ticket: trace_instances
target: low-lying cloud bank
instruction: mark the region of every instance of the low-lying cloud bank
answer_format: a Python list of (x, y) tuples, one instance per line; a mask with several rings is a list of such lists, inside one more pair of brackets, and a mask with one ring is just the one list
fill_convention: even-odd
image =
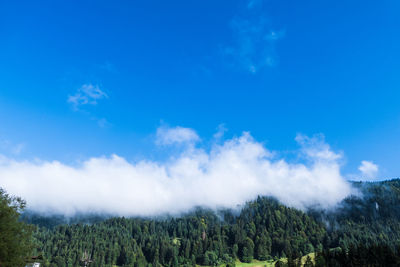
[[(0, 186), (4, 188), (11, 194), (22, 196), (27, 202), (30, 209), (39, 212), (72, 215), (76, 213), (95, 212), (128, 216), (139, 215), (158, 215), (166, 213), (175, 214), (187, 211), (196, 206), (202, 206), (212, 208), (234, 208), (260, 195), (276, 197), (284, 204), (301, 209), (317, 205), (323, 208), (332, 207), (352, 192), (351, 186), (341, 174), (339, 161), (342, 155), (333, 152), (327, 144), (323, 142), (323, 138), (299, 136), (296, 139), (300, 146), (298, 154), (306, 163), (290, 163), (284, 159), (277, 158), (260, 143), (256, 141), (247, 133), (219, 144), (214, 144), (210, 150), (199, 149), (193, 144), (199, 140), (194, 131), (186, 131), (182, 128), (163, 128), (158, 134), (158, 138), (169, 141), (162, 144), (173, 143), (178, 141), (191, 143), (180, 155), (165, 162), (143, 160), (136, 163), (131, 163), (119, 156), (92, 158), (84, 162), (79, 166), (70, 166), (57, 161), (18, 161), (0, 156)], [(189, 138), (173, 138), (174, 131), (179, 134)]]

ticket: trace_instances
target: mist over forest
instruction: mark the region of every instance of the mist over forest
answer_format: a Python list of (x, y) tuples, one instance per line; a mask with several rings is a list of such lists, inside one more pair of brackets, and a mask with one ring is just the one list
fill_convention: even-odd
[(207, 150), (198, 144), (200, 138), (193, 129), (178, 127), (171, 128), (159, 127), (155, 143), (159, 146), (167, 146), (170, 150), (177, 147), (181, 150), (162, 161), (142, 159), (133, 163), (117, 155), (107, 157), (91, 158), (73, 166), (54, 161), (20, 161), (2, 157), (0, 164), (0, 183), (11, 193), (22, 197), (27, 201), (29, 210), (49, 214), (59, 214), (71, 216), (77, 213), (103, 213), (122, 216), (138, 216), (177, 215), (191, 210), (196, 207), (203, 207), (215, 210), (225, 208), (235, 209), (254, 199), (258, 196), (268, 196), (276, 198), (285, 205), (303, 210), (310, 207), (333, 208), (348, 195), (357, 193), (341, 172), (342, 155), (333, 151), (320, 134), (310, 137), (302, 135), (297, 136), (298, 149), (292, 152), (296, 159), (290, 161), (286, 160), (279, 151), (270, 151), (261, 143), (256, 141), (249, 133), (245, 132), (240, 136), (225, 140), (220, 138), (212, 140), (211, 148)]

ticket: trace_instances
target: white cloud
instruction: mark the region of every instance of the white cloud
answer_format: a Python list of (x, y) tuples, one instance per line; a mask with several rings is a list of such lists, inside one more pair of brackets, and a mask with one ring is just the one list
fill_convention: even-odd
[(219, 140), (217, 139), (221, 139), (228, 130), (225, 126), (225, 124), (219, 124), (217, 128), (217, 132), (213, 135), (214, 139)]
[(102, 119), (97, 119), (97, 123), (99, 127), (103, 128), (107, 127), (111, 125), (106, 118), (100, 118)]
[[(225, 207), (234, 208), (259, 195), (276, 197), (284, 204), (301, 209), (313, 205), (324, 207), (332, 207), (352, 192), (351, 185), (341, 176), (338, 156), (321, 143), (315, 149), (311, 149), (317, 142), (311, 138), (303, 138), (300, 143), (301, 148), (298, 153), (303, 156), (304, 150), (314, 152), (307, 155), (314, 159), (307, 164), (291, 163), (281, 158), (274, 158), (273, 154), (260, 143), (254, 140), (247, 132), (241, 136), (225, 141), (221, 144), (215, 144), (210, 150), (187, 148), (180, 156), (172, 158), (166, 162), (143, 160), (136, 163), (131, 163), (119, 156), (92, 158), (77, 166), (72, 166), (56, 161), (19, 161), (0, 156), (0, 183), (9, 193), (21, 196), (26, 199), (30, 209), (41, 212), (52, 212), (72, 215), (77, 212), (102, 212), (120, 215), (157, 215), (165, 213), (177, 214), (198, 206), (213, 208)], [(176, 127), (165, 131), (167, 135), (172, 132), (179, 133), (162, 140), (168, 143), (183, 140), (199, 139), (192, 129)]]
[(183, 143), (188, 144), (192, 144), (200, 140), (199, 136), (197, 134), (193, 129), (181, 127), (180, 126), (176, 127), (175, 127), (162, 126), (157, 129), (156, 138), (156, 143), (160, 145), (164, 145), (181, 144)]
[(336, 162), (342, 158), (342, 154), (333, 152), (330, 147), (329, 144), (325, 143), (325, 137), (321, 134), (315, 135), (311, 138), (302, 134), (298, 134), (295, 139), (302, 147), (302, 151), (305, 156), (309, 159), (323, 161), (327, 161)]
[(25, 149), (26, 145), (23, 143), (14, 143), (8, 140), (4, 139), (2, 140), (0, 140), (0, 149), (4, 151), (4, 152), (8, 154), (10, 153), (14, 155), (20, 155), (23, 150)]
[(361, 164), (358, 169), (362, 173), (363, 179), (367, 180), (371, 180), (376, 179), (379, 169), (378, 165), (374, 164), (372, 161), (368, 161), (365, 160), (361, 161)]
[(11, 150), (12, 154), (17, 155), (19, 155), (25, 148), (25, 144), (23, 143), (19, 143), (17, 144), (13, 146), (12, 146)]
[(232, 31), (234, 40), (232, 44), (224, 48), (224, 54), (233, 61), (231, 64), (254, 74), (267, 67), (271, 67), (276, 65), (278, 60), (275, 49), (276, 42), (285, 36), (285, 31), (281, 30), (277, 31), (272, 28), (271, 24), (260, 7), (261, 7), (262, 0), (252, 0), (247, 3), (248, 12), (239, 17), (234, 18), (231, 22)]
[(83, 84), (77, 91), (74, 95), (69, 95), (67, 101), (67, 102), (71, 104), (75, 110), (78, 110), (80, 106), (85, 105), (96, 105), (98, 100), (106, 98), (108, 98), (108, 96), (105, 92), (100, 89), (98, 85), (88, 84)]

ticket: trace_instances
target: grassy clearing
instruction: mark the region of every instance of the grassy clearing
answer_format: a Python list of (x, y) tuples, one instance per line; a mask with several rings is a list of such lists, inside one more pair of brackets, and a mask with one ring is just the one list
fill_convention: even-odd
[[(277, 261), (272, 260), (266, 261), (262, 261), (254, 260), (250, 263), (243, 263), (239, 261), (236, 262), (236, 266), (239, 267), (273, 267)], [(306, 261), (308, 256), (310, 257), (312, 262), (315, 263), (315, 253), (309, 253), (301, 258), (301, 262), (302, 266), (304, 265)], [(280, 260), (286, 263), (287, 263), (287, 258), (281, 258)]]
[(276, 261), (272, 260), (266, 261), (262, 261), (254, 260), (250, 263), (243, 263), (239, 261), (236, 262), (236, 266), (239, 267), (272, 267), (274, 266)]
[(315, 264), (315, 253), (310, 253), (306, 255), (301, 258), (301, 262), (302, 266), (304, 265), (306, 261), (308, 256), (310, 257), (312, 262)]
[[(277, 261), (272, 260), (264, 261), (254, 260), (250, 263), (243, 263), (238, 260), (234, 263), (236, 263), (236, 267), (273, 267)], [(301, 258), (301, 262), (302, 266), (304, 265), (306, 261), (308, 256), (309, 256), (314, 264), (315, 264), (315, 253), (309, 253)], [(287, 263), (287, 258), (281, 258), (280, 260), (286, 263)], [(225, 264), (223, 264), (218, 267), (226, 267)], [(203, 267), (207, 267), (205, 266), (200, 266)]]

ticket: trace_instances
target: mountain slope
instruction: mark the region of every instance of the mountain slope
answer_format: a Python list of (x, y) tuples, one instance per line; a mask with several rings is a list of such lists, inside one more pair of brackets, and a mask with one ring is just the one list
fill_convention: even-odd
[[(38, 254), (43, 254), (47, 266), (79, 266), (81, 255), (86, 251), (91, 255), (93, 262), (90, 266), (172, 266), (215, 265), (223, 263), (234, 266), (235, 258), (248, 263), (254, 259), (263, 260), (289, 256), (293, 258), (324, 249), (341, 247), (344, 252), (361, 244), (367, 247), (386, 245), (396, 249), (400, 239), (400, 180), (396, 179), (388, 181), (375, 183), (353, 183), (360, 193), (358, 196), (351, 196), (342, 201), (336, 210), (310, 210), (306, 213), (280, 204), (272, 198), (260, 197), (246, 204), (238, 216), (231, 210), (215, 211), (200, 209), (177, 218), (152, 219), (136, 218), (111, 218), (90, 224), (81, 223), (46, 227), (38, 227), (35, 236)], [(28, 216), (24, 219), (40, 222), (37, 216)]]

